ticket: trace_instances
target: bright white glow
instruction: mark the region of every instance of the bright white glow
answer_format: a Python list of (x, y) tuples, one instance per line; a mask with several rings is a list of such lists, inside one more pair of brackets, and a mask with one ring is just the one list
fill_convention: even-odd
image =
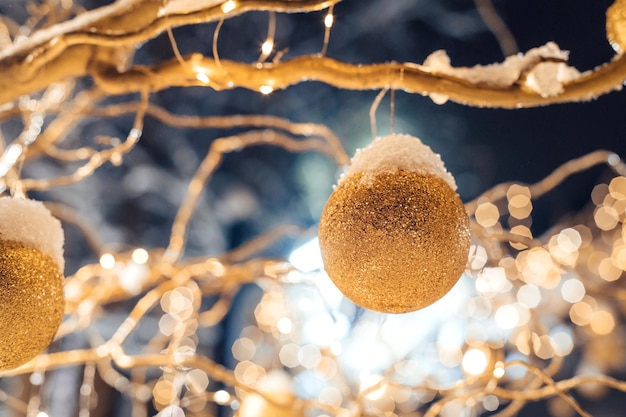
[(7, 149), (5, 155), (6, 159), (11, 163), (15, 163), (23, 151), (23, 147), (19, 144), (11, 144)]
[(317, 237), (308, 242), (293, 251), (288, 260), (294, 267), (303, 272), (309, 272), (323, 268), (323, 262), (319, 245), (319, 241)]
[(37, 417), (49, 417), (47, 413), (43, 411), (40, 411), (37, 415)]
[(334, 18), (333, 14), (329, 13), (325, 16), (324, 23), (325, 27), (330, 28), (332, 27), (334, 22)]
[(262, 85), (259, 89), (260, 92), (265, 95), (268, 95), (274, 91), (273, 87), (269, 85)]
[(315, 307), (315, 303), (309, 298), (304, 297), (298, 300), (297, 305), (298, 309), (304, 312), (311, 310)]
[(138, 264), (144, 264), (148, 261), (149, 255), (147, 251), (142, 248), (138, 248), (133, 251), (131, 256), (133, 261), (134, 262)]
[(229, 402), (231, 398), (230, 394), (227, 391), (223, 390), (219, 390), (214, 393), (214, 401), (218, 404), (224, 405), (225, 404)]
[(11, 144), (6, 150), (0, 159), (0, 176), (4, 176), (14, 165), (22, 153), (24, 148), (18, 144)]
[(169, 405), (162, 410), (162, 411), (157, 414), (157, 416), (162, 417), (185, 417), (185, 414), (183, 409), (175, 405)]
[(499, 308), (496, 312), (494, 317), (497, 325), (503, 329), (511, 329), (519, 325), (520, 319), (519, 313), (515, 306), (511, 305), (504, 305)]
[(332, 310), (338, 310), (340, 305), (343, 301), (345, 299), (343, 294), (335, 285), (328, 275), (324, 273), (316, 274), (315, 282), (323, 299), (325, 304)]
[[(380, 382), (384, 379), (381, 375), (365, 373), (360, 375), (361, 379), (361, 383), (359, 389), (361, 393), (367, 390), (371, 390), (364, 396), (369, 400), (376, 400), (382, 398), (387, 388), (385, 384)], [(373, 387), (378, 385), (378, 388), (372, 390)]]
[(347, 374), (372, 373), (384, 372), (391, 365), (393, 361), (389, 346), (377, 340), (371, 334), (367, 335), (365, 334), (360, 337), (350, 338), (343, 343), (343, 353), (339, 359), (340, 364)]
[(234, 10), (236, 6), (236, 2), (232, 0), (228, 0), (223, 4), (221, 8), (224, 13), (228, 13), (233, 10)]
[(335, 341), (331, 343), (330, 347), (330, 351), (333, 355), (338, 356), (342, 353), (343, 348), (341, 343), (339, 341)]
[(493, 371), (493, 373), (494, 377), (499, 378), (501, 378), (505, 375), (505, 371), (504, 366), (502, 362), (498, 361)]
[(564, 300), (571, 303), (575, 303), (581, 301), (585, 295), (586, 292), (583, 283), (577, 279), (573, 278), (568, 280), (564, 282), (561, 289), (561, 293)]
[(517, 295), (517, 299), (519, 303), (529, 308), (534, 308), (540, 303), (541, 299), (541, 294), (539, 288), (531, 284), (526, 284), (519, 289)]
[[(380, 331), (381, 338), (387, 342), (388, 348), (394, 357), (405, 357), (420, 344), (432, 339), (438, 335), (444, 323), (452, 323), (459, 317), (466, 308), (468, 301), (468, 295), (474, 282), (464, 274), (455, 286), (442, 298), (437, 302), (421, 310), (405, 314), (386, 316), (381, 330), (378, 330), (378, 325), (368, 330), (375, 334)], [(409, 333), (406, 329), (412, 329)]]
[(437, 343), (440, 347), (453, 348), (457, 348), (462, 346), (464, 342), (464, 331), (463, 322), (460, 320), (451, 320), (444, 323), (440, 329), (437, 338)]
[(486, 354), (483, 350), (477, 349), (469, 349), (465, 354), (462, 361), (462, 367), (464, 371), (471, 375), (481, 375), (485, 370), (488, 364), (488, 359)]
[(267, 39), (262, 45), (261, 50), (264, 55), (268, 55), (272, 52), (274, 45), (272, 40), (271, 39)]
[(116, 261), (113, 255), (109, 253), (106, 253), (101, 256), (99, 261), (101, 266), (106, 269), (112, 269), (115, 265)]
[(320, 313), (313, 316), (306, 320), (302, 328), (302, 336), (304, 340), (322, 346), (329, 346), (333, 341), (343, 339), (347, 334), (350, 328), (350, 324), (348, 318), (340, 312), (336, 312), (332, 316), (327, 313)]
[(143, 286), (149, 275), (149, 269), (144, 264), (134, 263), (127, 263), (120, 272), (119, 277), (119, 284), (127, 291), (131, 294), (139, 294), (143, 288)]
[(492, 298), (495, 294), (509, 291), (513, 287), (507, 278), (504, 269), (501, 267), (494, 267), (492, 268), (485, 268), (479, 273), (475, 282), (476, 290), (482, 295), (488, 298)]
[(572, 228), (568, 228), (561, 231), (556, 239), (561, 250), (569, 254), (574, 252), (578, 250), (582, 243), (582, 239), (579, 232)]
[(314, 316), (305, 321), (302, 330), (302, 335), (305, 340), (323, 346), (328, 346), (334, 339), (331, 331), (329, 331), (333, 326), (333, 321), (331, 316), (327, 313), (322, 313)]
[(202, 72), (200, 72), (196, 74), (196, 79), (201, 82), (205, 84), (208, 84), (209, 82), (209, 78), (207, 74)]
[(290, 334), (293, 328), (293, 324), (291, 320), (287, 317), (282, 317), (277, 323), (277, 327), (280, 333), (285, 334)]

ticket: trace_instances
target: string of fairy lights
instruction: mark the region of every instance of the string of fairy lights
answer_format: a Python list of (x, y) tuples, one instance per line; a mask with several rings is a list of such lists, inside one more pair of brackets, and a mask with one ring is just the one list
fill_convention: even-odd
[[(20, 134), (1, 138), (0, 174), (3, 193), (17, 199), (90, 180), (104, 165), (122, 166), (144, 134), (144, 118), (153, 117), (165, 126), (181, 129), (244, 129), (240, 132), (215, 138), (190, 179), (173, 221), (167, 244), (159, 248), (105, 245), (96, 229), (68, 204), (49, 203), (47, 209), (65, 224), (77, 228), (97, 259), (83, 264), (64, 280), (65, 315), (50, 349), (20, 366), (0, 370), (0, 414), (49, 417), (50, 398), (63, 387), (51, 386), (56, 372), (78, 366), (80, 379), (72, 398), (79, 417), (99, 416), (106, 407), (103, 385), (125, 399), (129, 415), (194, 416), (383, 416), (432, 417), (515, 416), (530, 402), (543, 401), (553, 417), (590, 416), (580, 402), (601, 401), (614, 391), (626, 392), (626, 382), (613, 377), (625, 367), (622, 320), (624, 292), (618, 284), (626, 268), (626, 165), (614, 152), (598, 151), (568, 162), (536, 184), (502, 183), (463, 205), (471, 234), (467, 264), (458, 282), (443, 298), (423, 310), (402, 314), (385, 314), (362, 309), (344, 296), (326, 273), (317, 238), (293, 250), (288, 260), (263, 257), (261, 251), (284, 236), (303, 235), (300, 228), (283, 226), (256, 237), (231, 251), (212, 256), (185, 257), (189, 227), (202, 194), (226, 155), (260, 144), (292, 152), (318, 152), (342, 167), (351, 161), (340, 140), (327, 126), (292, 121), (268, 115), (222, 116), (176, 115), (150, 102), (151, 93), (172, 86), (209, 86), (217, 90), (245, 87), (266, 96), (308, 77), (347, 89), (397, 88), (472, 104), (514, 107), (588, 98), (612, 90), (625, 79), (621, 54), (602, 70), (559, 81), (557, 87), (535, 90), (518, 80), (506, 88), (472, 85), (476, 68), (460, 73), (407, 64), (356, 67), (324, 57), (332, 35), (335, 1), (171, 1), (158, 8), (154, 18), (136, 32), (110, 20), (121, 11), (152, 10), (154, 1), (117, 2), (108, 9), (83, 13), (79, 5), (53, 2), (31, 10), (33, 28), (55, 7), (59, 19), (40, 32), (30, 32), (26, 25), (3, 23), (17, 57), (25, 50), (27, 65), (50, 65), (62, 73), (72, 66), (72, 45), (108, 48), (118, 38), (134, 47), (151, 37), (149, 27), (169, 32), (176, 58), (154, 67), (134, 67), (119, 56), (93, 53), (104, 61), (84, 67), (94, 78), (94, 86), (60, 79), (42, 86), (43, 92), (5, 100), (0, 112), (2, 124), (20, 123)], [(531, 228), (536, 200), (556, 190), (569, 176), (603, 164), (613, 173), (610, 180), (593, 188), (588, 206), (579, 216), (555, 225), (538, 237)], [(258, 61), (250, 65), (220, 59), (217, 46), (220, 24), (235, 15), (255, 10), (269, 12), (267, 38), (261, 43)], [(321, 53), (284, 62), (275, 47), (276, 13), (323, 11)], [(207, 332), (216, 332), (238, 305), (233, 300), (252, 286), (261, 291), (228, 349), (234, 364), (219, 360), (203, 344)], [(212, 57), (180, 55), (171, 27), (201, 21), (216, 23)], [(134, 116), (125, 137), (75, 138), (84, 117), (113, 121)], [(519, 73), (536, 80), (569, 66), (540, 49), (520, 57)], [(24, 167), (41, 156), (69, 168), (56, 176), (26, 178)], [(119, 34), (103, 33), (100, 26), (78, 32), (96, 21), (118, 26)], [(105, 98), (139, 91), (139, 101), (107, 102)], [(622, 1), (615, 1), (608, 20), (619, 28)], [(39, 36), (46, 53), (28, 54)], [(623, 44), (617, 28), (608, 36), (618, 47)], [(74, 338), (86, 338), (85, 345), (67, 348)], [(41, 80), (18, 87), (37, 90)], [(533, 73), (536, 64), (550, 64)]]

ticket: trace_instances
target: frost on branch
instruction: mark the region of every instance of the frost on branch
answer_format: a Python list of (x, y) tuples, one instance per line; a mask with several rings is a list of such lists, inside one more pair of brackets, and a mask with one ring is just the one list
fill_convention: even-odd
[(626, 25), (624, 24), (626, 20), (626, 0), (616, 0), (613, 4), (607, 11), (607, 20), (606, 24), (607, 38), (614, 50), (621, 55), (626, 47)]
[(481, 87), (504, 89), (512, 86), (517, 83), (529, 88), (543, 97), (553, 97), (563, 92), (563, 85), (580, 77), (580, 72), (574, 68), (566, 64), (570, 52), (561, 50), (555, 42), (549, 42), (542, 46), (531, 49), (525, 54), (520, 54), (507, 57), (503, 62), (489, 65), (478, 65), (471, 67), (451, 67), (450, 58), (444, 50), (438, 50), (428, 56), (424, 63), (425, 68), (436, 74), (445, 75), (464, 80), (474, 85)]

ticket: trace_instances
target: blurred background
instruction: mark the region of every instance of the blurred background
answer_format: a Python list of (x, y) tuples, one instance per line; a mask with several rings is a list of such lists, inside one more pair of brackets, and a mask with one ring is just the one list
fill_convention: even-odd
[[(623, 139), (626, 94), (617, 91), (592, 101), (529, 109), (507, 110), (472, 108), (450, 102), (440, 105), (425, 97), (395, 91), (394, 132), (415, 135), (441, 155), (449, 171), (455, 176), (461, 198), (467, 202), (496, 184), (509, 181), (531, 183), (540, 180), (564, 162), (601, 148), (626, 156), (626, 143)], [(294, 154), (275, 147), (259, 146), (227, 156), (205, 190), (191, 225), (186, 256), (215, 256), (283, 223), (294, 224), (310, 230), (301, 236), (281, 240), (264, 251), (263, 256), (288, 258), (294, 250), (314, 237), (321, 210), (342, 168), (317, 153)], [(68, 203), (89, 218), (107, 246), (118, 251), (126, 247), (166, 247), (171, 223), (193, 173), (215, 138), (236, 133), (238, 129), (173, 129), (148, 116), (141, 141), (120, 166), (107, 165), (79, 184), (36, 193), (32, 197)], [(473, 0), (344, 0), (334, 7), (334, 20), (327, 55), (350, 63), (370, 63), (392, 61), (421, 63), (435, 50), (445, 49), (456, 67), (499, 62), (505, 59), (498, 42), (485, 24)], [(265, 114), (284, 117), (295, 122), (312, 122), (326, 125), (338, 135), (349, 154), (371, 142), (369, 111), (378, 91), (344, 91), (313, 81), (264, 95), (241, 89), (218, 92), (203, 88), (173, 88), (153, 94), (150, 101), (176, 114), (201, 115)], [(569, 64), (584, 72), (609, 61), (614, 54), (605, 37), (605, 13), (611, 0), (531, 0), (517, 1), (494, 0), (495, 8), (512, 33), (521, 53), (552, 40), (571, 54)], [(572, 177), (551, 193), (535, 202), (531, 230), (537, 236), (573, 213), (591, 211), (590, 193), (595, 185), (609, 177), (606, 168), (598, 167)], [(218, 50), (222, 58), (254, 63), (267, 36), (268, 14), (252, 12), (225, 21), (219, 35)], [(322, 50), (325, 12), (276, 16), (275, 50), (284, 53), (282, 60)], [(203, 348), (228, 366), (235, 367), (232, 348), (264, 292), (253, 284), (239, 294), (232, 311), (222, 325), (206, 333)], [(114, 119), (86, 118), (65, 144), (69, 147), (88, 136), (106, 135), (124, 137), (132, 125), (132, 114)], [(182, 55), (199, 52), (210, 56), (216, 23), (174, 28), (174, 36)], [(162, 34), (136, 50), (135, 63), (154, 64), (174, 57), (168, 36)], [(80, 265), (98, 260), (84, 245), (72, 245), (79, 232), (67, 225), (67, 274), (73, 273)], [(69, 168), (53, 160), (42, 159), (26, 165), (25, 176), (48, 177), (68, 173)], [(0, 0), (0, 14), (22, 22), (27, 19), (26, 1)], [(606, 401), (585, 403), (600, 416), (617, 416), (624, 396), (608, 397)], [(390, 97), (387, 93), (377, 112), (378, 134), (391, 132)], [(114, 304), (99, 326), (114, 328), (125, 315), (128, 306)], [(63, 396), (60, 386), (51, 401), (51, 416), (64, 415)], [(547, 412), (544, 405), (528, 406), (521, 415), (532, 416)], [(349, 310), (345, 316), (353, 325), (363, 312)], [(19, 124), (1, 126), (6, 137), (20, 128)], [(135, 97), (113, 97), (104, 103), (120, 102)], [(85, 1), (87, 10), (107, 2)], [(65, 347), (85, 343), (79, 338), (67, 341)], [(124, 405), (118, 405), (114, 415), (126, 415)], [(302, 386), (313, 386), (315, 381), (306, 379)], [(624, 367), (615, 374), (626, 376)], [(90, 86), (89, 79), (79, 81)]]

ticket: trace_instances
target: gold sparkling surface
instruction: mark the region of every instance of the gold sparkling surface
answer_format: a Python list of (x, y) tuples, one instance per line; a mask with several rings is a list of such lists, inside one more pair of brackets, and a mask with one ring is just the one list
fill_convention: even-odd
[(63, 279), (55, 262), (48, 256), (37, 250), (13, 241), (0, 241), (0, 370), (12, 369), (30, 360), (47, 347), (52, 340), (61, 322), (64, 311)]
[(461, 200), (445, 181), (435, 176), (400, 171), (377, 176), (370, 188), (359, 183), (360, 175), (348, 176), (332, 193), (322, 213), (319, 229), (319, 238), (326, 271), (340, 290), (355, 303), (370, 310), (392, 313), (402, 313), (420, 309), (433, 303), (445, 295), (458, 280), (466, 265), (470, 243), (469, 220)]

